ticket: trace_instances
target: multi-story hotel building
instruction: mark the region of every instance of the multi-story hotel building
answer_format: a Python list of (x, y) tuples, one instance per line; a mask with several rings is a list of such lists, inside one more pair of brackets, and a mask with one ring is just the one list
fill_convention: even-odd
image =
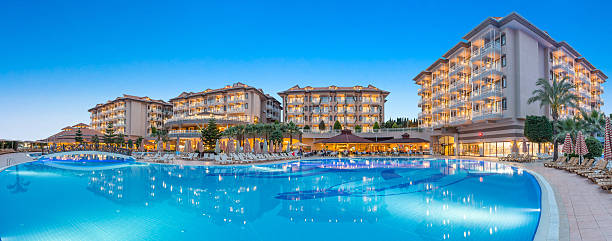
[(420, 127), (432, 129), (432, 147), (434, 153), (449, 155), (473, 155), (500, 156), (510, 153), (516, 143), (520, 152), (533, 150), (533, 143), (527, 143), (523, 135), (524, 121), (527, 115), (550, 115), (547, 109), (540, 108), (539, 103), (527, 104), (539, 78), (546, 78), (552, 81), (567, 77), (575, 86), (574, 93), (579, 97), (578, 108), (563, 107), (562, 116), (570, 116), (578, 113), (580, 109), (589, 110), (599, 110), (603, 104), (600, 94), (603, 92), (602, 84), (607, 78), (567, 43), (554, 41), (546, 32), (541, 30), (516, 13), (512, 13), (502, 18), (488, 18), (464, 36), (464, 40), (453, 47), (424, 71), (418, 74), (414, 79), (420, 87), (418, 93), (421, 97), (418, 106), (422, 109), (418, 117)]
[(109, 124), (112, 124), (116, 134), (123, 134), (129, 136), (150, 136), (152, 127), (162, 128), (164, 121), (172, 115), (172, 105), (162, 100), (154, 100), (148, 97), (141, 97), (129, 95), (122, 96), (102, 104), (98, 104), (94, 107), (88, 110), (91, 114), (91, 128), (95, 130), (103, 133)]
[(173, 108), (173, 117), (165, 121), (165, 127), (169, 129), (169, 136), (182, 144), (181, 139), (187, 140), (191, 139), (192, 144), (197, 142), (201, 135), (200, 130), (206, 126), (210, 119), (215, 119), (221, 130), (232, 125), (252, 123), (265, 123), (269, 122), (280, 121), (280, 113), (282, 109), (279, 101), (270, 96), (265, 94), (263, 90), (241, 83), (237, 83), (217, 89), (210, 89), (200, 92), (183, 92), (178, 96), (170, 100)]
[(312, 130), (318, 130), (318, 125), (322, 120), (325, 124), (327, 129), (331, 129), (336, 121), (339, 121), (345, 129), (354, 129), (355, 126), (360, 125), (364, 131), (371, 130), (375, 122), (384, 122), (384, 105), (389, 92), (377, 88), (371, 85), (364, 87), (360, 86), (348, 87), (339, 87), (335, 86), (323, 87), (311, 87), (309, 86), (302, 88), (297, 85), (287, 90), (278, 93), (283, 100), (283, 104), (284, 108), (283, 113), (284, 122), (292, 122), (301, 127), (309, 126)]

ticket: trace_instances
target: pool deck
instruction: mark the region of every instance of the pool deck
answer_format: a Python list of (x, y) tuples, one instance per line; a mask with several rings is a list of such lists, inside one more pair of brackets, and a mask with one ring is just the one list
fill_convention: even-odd
[[(543, 177), (553, 190), (556, 203), (559, 220), (546, 220), (554, 216), (556, 210), (542, 211), (543, 221), (538, 231), (546, 228), (545, 234), (536, 235), (536, 240), (587, 241), (612, 241), (612, 194), (601, 189), (587, 179), (565, 171), (544, 167), (541, 162), (529, 163), (504, 163), (530, 170), (535, 173), (536, 178)], [(0, 154), (0, 172), (9, 166), (35, 160), (24, 153)], [(181, 165), (210, 165), (213, 164), (194, 161), (187, 161), (177, 160), (170, 164)], [(452, 157), (450, 158), (493, 161), (497, 159), (489, 158), (460, 157)], [(543, 189), (543, 205), (552, 206), (546, 202), (551, 198), (544, 197), (546, 193), (546, 185)], [(313, 158), (305, 158), (302, 160), (328, 158), (334, 157), (315, 157)], [(288, 161), (278, 161), (260, 164), (282, 163)], [(557, 234), (559, 238), (551, 238), (551, 234)], [(559, 230), (549, 230), (550, 226)], [(541, 184), (543, 180), (538, 180)]]

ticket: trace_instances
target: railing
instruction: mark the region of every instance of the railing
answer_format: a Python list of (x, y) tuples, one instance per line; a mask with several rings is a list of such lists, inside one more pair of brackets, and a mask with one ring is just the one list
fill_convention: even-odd
[(472, 119), (473, 121), (489, 119), (496, 118), (501, 118), (502, 116), (502, 115), (501, 111), (482, 111), (476, 112), (472, 111)]
[[(363, 129), (361, 133), (388, 133), (407, 132), (416, 131), (420, 132), (424, 129), (416, 127), (411, 127), (413, 128), (384, 128), (376, 130), (372, 129), (368, 130)], [(313, 127), (310, 127), (314, 129), (306, 130), (302, 130), (303, 133), (316, 133), (314, 134), (323, 133), (340, 134), (342, 130), (331, 130), (327, 129), (322, 131), (317, 128), (317, 126)]]
[(499, 66), (491, 66), (493, 67), (485, 68), (483, 67), (479, 69), (475, 70), (472, 71), (472, 75), (471, 79), (472, 81), (476, 81), (481, 79), (484, 77), (491, 75), (495, 75), (499, 76), (503, 75), (503, 74), (499, 68), (497, 67)]
[(573, 74), (575, 72), (573, 68), (568, 63), (562, 62), (553, 61), (552, 68), (555, 69), (559, 69), (566, 72), (567, 73), (571, 73)]
[(81, 145), (67, 146), (51, 146), (43, 148), (42, 155), (44, 155), (64, 152), (85, 151), (95, 151), (112, 153), (126, 155), (130, 155), (133, 150), (119, 147), (103, 145), (95, 144), (79, 144)]
[(500, 87), (496, 86), (497, 87), (485, 87), (481, 88), (477, 91), (473, 91), (471, 96), (472, 100), (479, 100), (485, 98), (493, 97), (496, 96), (500, 96), (502, 95), (502, 91)]
[(490, 42), (486, 44), (483, 47), (473, 50), (472, 51), (471, 59), (474, 60), (478, 59), (485, 55), (491, 51), (497, 50), (501, 51), (501, 44), (499, 44), (494, 42)]

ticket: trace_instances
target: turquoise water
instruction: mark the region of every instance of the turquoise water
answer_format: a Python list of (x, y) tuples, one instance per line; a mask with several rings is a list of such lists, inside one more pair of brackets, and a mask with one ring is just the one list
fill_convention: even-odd
[(292, 240), (369, 240), (531, 240), (536, 230), (540, 212), (540, 189), (534, 177), (522, 170), (499, 164), (477, 161), (418, 159), (335, 159), (295, 162), (283, 164), (233, 167), (195, 167), (137, 163), (120, 159), (112, 160), (99, 157), (81, 157), (78, 162), (67, 158), (39, 161), (12, 167), (0, 173), (0, 236), (2, 240)]

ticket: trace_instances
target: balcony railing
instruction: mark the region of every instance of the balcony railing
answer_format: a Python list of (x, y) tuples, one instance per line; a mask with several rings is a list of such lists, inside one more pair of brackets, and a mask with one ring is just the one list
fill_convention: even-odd
[(569, 73), (570, 74), (574, 74), (574, 68), (569, 65), (569, 64), (565, 62), (561, 62), (553, 61), (552, 68), (554, 70), (561, 70), (561, 72)]
[(471, 60), (474, 61), (483, 57), (492, 52), (496, 51), (501, 52), (501, 45), (497, 43), (493, 42), (489, 42), (482, 47), (474, 50), (472, 50)]
[(483, 87), (476, 91), (473, 91), (472, 94), (471, 99), (475, 101), (475, 100), (479, 100), (487, 98), (496, 97), (501, 97), (502, 95), (502, 91), (500, 87), (496, 86), (494, 87)]
[(472, 120), (474, 121), (490, 119), (497, 119), (502, 117), (502, 115), (501, 111), (497, 111), (493, 110), (493, 111), (482, 110), (480, 111), (472, 111)]

